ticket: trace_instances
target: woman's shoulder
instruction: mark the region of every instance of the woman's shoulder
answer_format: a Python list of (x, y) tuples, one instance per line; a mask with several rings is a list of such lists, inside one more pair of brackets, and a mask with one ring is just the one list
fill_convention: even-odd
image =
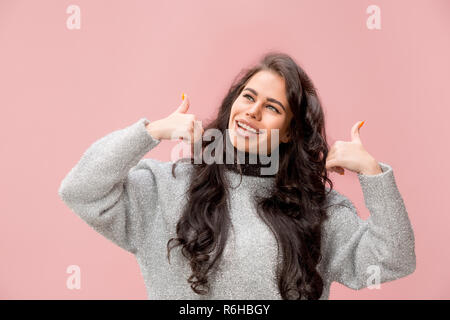
[[(159, 222), (164, 222), (171, 227), (175, 226), (186, 200), (186, 192), (188, 188), (190, 180), (190, 174), (192, 171), (192, 165), (184, 162), (163, 161), (152, 158), (146, 158), (140, 160), (137, 165), (132, 168), (128, 176), (129, 191), (133, 193), (133, 199), (138, 203), (140, 208), (145, 208), (145, 211), (153, 216), (159, 215), (164, 219)], [(174, 168), (174, 175), (172, 175), (172, 168)]]

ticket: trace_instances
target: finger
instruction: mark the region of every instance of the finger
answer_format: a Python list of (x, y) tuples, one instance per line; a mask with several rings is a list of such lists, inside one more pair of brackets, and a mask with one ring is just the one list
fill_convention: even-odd
[(190, 132), (186, 132), (182, 137), (183, 142), (188, 143), (186, 144), (191, 144), (193, 140), (191, 139), (193, 139), (192, 135), (194, 134)]
[(170, 139), (173, 140), (179, 140), (186, 141), (188, 138), (188, 134), (187, 136), (186, 130), (179, 129), (172, 131)]
[(338, 174), (344, 175), (345, 171), (344, 168), (343, 168), (339, 166), (337, 167), (335, 167), (335, 172), (340, 173)]
[(351, 138), (352, 142), (357, 142), (362, 143), (360, 137), (360, 131), (359, 131), (361, 127), (364, 123), (366, 121), (358, 121), (358, 122), (354, 124), (351, 130)]
[(183, 101), (179, 107), (174, 111), (177, 113), (186, 113), (189, 108), (190, 104), (189, 98), (183, 93), (182, 97)]
[(327, 160), (333, 158), (335, 153), (335, 149), (336, 149), (333, 145), (333, 148), (332, 146), (328, 152), (327, 156)]
[(336, 167), (331, 167), (326, 171), (332, 172), (339, 173), (337, 174), (344, 175), (345, 170), (343, 170), (345, 169), (339, 166), (334, 166)]
[(338, 161), (335, 161), (337, 160), (331, 158), (326, 161), (326, 169), (329, 170), (333, 170), (334, 167), (338, 167), (339, 165)]
[(335, 140), (329, 149), (328, 152), (328, 157), (333, 157), (336, 152), (337, 149), (340, 148), (340, 144), (341, 145), (343, 141), (340, 140), (336, 140), (336, 142)]
[(335, 167), (332, 167), (328, 169), (325, 171), (331, 172), (335, 172), (337, 171), (333, 168)]
[(344, 174), (344, 169), (340, 164), (340, 162), (335, 159), (332, 158), (326, 161), (326, 168), (328, 171), (335, 172), (342, 174)]

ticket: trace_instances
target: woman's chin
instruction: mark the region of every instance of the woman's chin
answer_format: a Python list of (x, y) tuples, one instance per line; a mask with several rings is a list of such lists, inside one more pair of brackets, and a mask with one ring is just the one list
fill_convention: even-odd
[(242, 152), (244, 152), (258, 154), (259, 150), (264, 150), (265, 148), (258, 147), (258, 143), (266, 143), (266, 139), (262, 137), (258, 137), (258, 139), (249, 139), (240, 135), (233, 130), (229, 130), (229, 137), (232, 144), (236, 149)]

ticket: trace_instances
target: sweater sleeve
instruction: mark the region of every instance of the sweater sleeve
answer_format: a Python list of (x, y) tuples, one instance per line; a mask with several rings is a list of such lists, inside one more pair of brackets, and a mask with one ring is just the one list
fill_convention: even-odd
[(58, 191), (59, 196), (68, 207), (95, 230), (122, 248), (134, 254), (138, 252), (149, 217), (143, 211), (136, 199), (141, 191), (140, 186), (145, 178), (145, 184), (151, 186), (155, 184), (154, 177), (149, 169), (140, 169), (139, 164), (143, 156), (160, 142), (149, 134), (145, 126), (150, 122), (145, 118), (141, 118), (139, 121), (123, 129), (114, 131), (93, 143), (85, 152), (79, 161), (70, 171), (62, 181)]
[(324, 224), (325, 228), (323, 246), (326, 258), (327, 269), (331, 281), (335, 281), (355, 290), (365, 288), (377, 282), (382, 283), (404, 277), (414, 272), (416, 267), (415, 242), (413, 230), (401, 195), (396, 184), (392, 167), (387, 164), (378, 162), (383, 172), (375, 175), (366, 175), (358, 174), (359, 181), (363, 192), (365, 204), (370, 213), (370, 217), (364, 220), (359, 217), (353, 203), (347, 198), (336, 191), (334, 199), (338, 204), (332, 205), (329, 210), (329, 218)]

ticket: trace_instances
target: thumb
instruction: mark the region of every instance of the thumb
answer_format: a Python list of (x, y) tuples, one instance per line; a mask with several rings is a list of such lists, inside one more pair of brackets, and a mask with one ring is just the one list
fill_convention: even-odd
[(175, 110), (175, 113), (186, 113), (189, 108), (189, 100), (187, 96), (183, 93), (182, 96), (183, 101), (179, 107)]
[(352, 142), (357, 142), (361, 143), (360, 134), (359, 129), (360, 131), (360, 127), (361, 128), (365, 121), (359, 121), (352, 127), (351, 132), (351, 138)]

